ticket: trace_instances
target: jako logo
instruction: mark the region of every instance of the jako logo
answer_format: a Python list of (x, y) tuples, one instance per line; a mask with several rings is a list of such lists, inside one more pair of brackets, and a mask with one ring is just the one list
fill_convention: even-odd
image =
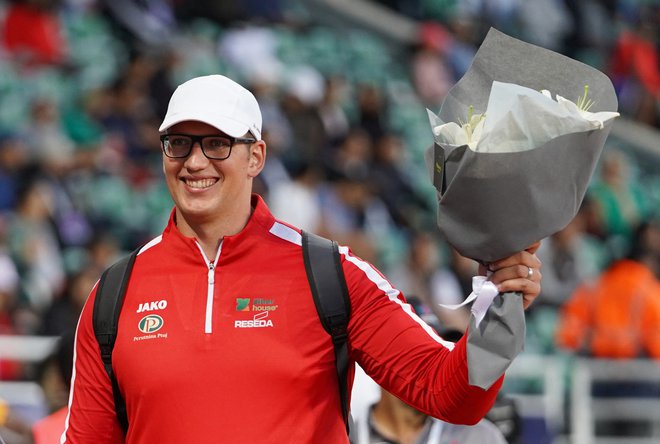
[(254, 315), (253, 320), (235, 320), (235, 328), (258, 328), (273, 327), (273, 323), (268, 317), (269, 312), (265, 311)]
[(138, 326), (140, 331), (144, 333), (153, 333), (159, 330), (163, 326), (164, 322), (161, 316), (155, 315), (148, 315), (141, 319)]
[(162, 310), (166, 308), (167, 306), (167, 301), (165, 300), (159, 300), (161, 301), (140, 303), (140, 304), (136, 312), (139, 313), (147, 311), (151, 311)]

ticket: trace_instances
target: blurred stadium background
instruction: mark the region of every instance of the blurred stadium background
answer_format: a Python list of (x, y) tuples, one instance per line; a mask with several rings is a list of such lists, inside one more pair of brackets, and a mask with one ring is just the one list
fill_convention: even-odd
[[(545, 286), (538, 303), (529, 311), (527, 348), (508, 374), (504, 391), (516, 404), (521, 421), (518, 443), (660, 442), (660, 368), (655, 359), (599, 360), (558, 348), (554, 340), (558, 311), (577, 285), (593, 278), (628, 251), (635, 227), (657, 214), (660, 207), (660, 75), (659, 56), (660, 4), (654, 0), (349, 0), (168, 0), (0, 0), (0, 436), (9, 443), (30, 442), (30, 425), (66, 404), (67, 393), (56, 358), (64, 356), (82, 304), (101, 271), (118, 257), (161, 233), (173, 206), (163, 182), (157, 129), (175, 85), (193, 76), (220, 72), (250, 87), (259, 100), (264, 116), (264, 137), (269, 147), (268, 166), (257, 186), (277, 216), (352, 246), (356, 253), (378, 265), (405, 293), (430, 303), (454, 301), (466, 295), (474, 264), (456, 256), (435, 228), (436, 195), (428, 179), (423, 157), (432, 140), (425, 108), (437, 112), (448, 89), (462, 76), (489, 27), (588, 63), (611, 76), (617, 90), (622, 117), (616, 121), (581, 213), (566, 231), (543, 243)], [(620, 387), (643, 384), (644, 390), (621, 390), (617, 397), (601, 398), (593, 387), (600, 382)], [(436, 314), (446, 326), (460, 327), (465, 318), (442, 312)]]

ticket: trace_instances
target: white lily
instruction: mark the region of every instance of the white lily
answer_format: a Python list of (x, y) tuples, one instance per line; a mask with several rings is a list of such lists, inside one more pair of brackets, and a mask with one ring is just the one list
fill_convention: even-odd
[[(619, 115), (615, 112), (604, 112), (592, 113), (565, 99), (558, 97), (557, 101), (551, 99), (551, 95), (515, 84), (493, 81), (486, 112), (488, 115), (479, 141), (474, 151), (496, 153), (517, 152), (531, 150), (542, 146), (552, 140), (565, 135), (602, 129), (608, 121)], [(590, 105), (586, 99), (577, 101), (586, 108)]]
[(485, 114), (474, 114), (471, 105), (467, 122), (458, 124), (453, 122), (444, 123), (430, 112), (431, 121), (436, 123), (432, 129), (437, 143), (454, 146), (466, 145), (473, 151), (478, 152), (501, 153), (525, 151), (535, 149), (556, 138), (564, 135), (602, 129), (607, 122), (620, 115), (616, 112), (590, 112), (593, 102), (587, 98), (588, 87), (585, 87), (584, 94), (576, 103), (557, 95), (555, 101), (548, 90), (538, 91), (515, 84), (493, 81)]
[(475, 150), (476, 146), (480, 139), (483, 129), (486, 114), (474, 113), (474, 109), (471, 105), (469, 109), (467, 122), (464, 123), (459, 121), (459, 124), (452, 122), (433, 127), (433, 132), (438, 143), (456, 146), (468, 145), (471, 150)]
[[(583, 94), (575, 103), (559, 95), (556, 95), (556, 101), (562, 106), (571, 114), (593, 123), (593, 129), (603, 129), (604, 123), (620, 115), (616, 112), (600, 112), (594, 113), (589, 111), (594, 104), (595, 103), (588, 98), (588, 85), (585, 85)], [(546, 97), (552, 99), (551, 93), (547, 90), (542, 90), (541, 93)]]

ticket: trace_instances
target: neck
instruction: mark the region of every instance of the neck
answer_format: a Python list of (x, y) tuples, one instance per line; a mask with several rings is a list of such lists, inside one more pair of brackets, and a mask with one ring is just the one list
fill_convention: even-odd
[(236, 208), (211, 217), (197, 217), (193, 215), (181, 213), (177, 207), (175, 223), (178, 229), (185, 236), (195, 238), (200, 245), (208, 260), (213, 260), (224, 237), (234, 235), (240, 232), (247, 224), (253, 209), (248, 201), (248, 204), (239, 208)]
[(427, 417), (420, 412), (405, 404), (388, 393), (383, 392), (381, 399), (374, 407), (372, 414), (372, 422), (374, 426), (382, 436), (386, 438), (401, 444), (410, 444), (415, 442), (424, 427)]

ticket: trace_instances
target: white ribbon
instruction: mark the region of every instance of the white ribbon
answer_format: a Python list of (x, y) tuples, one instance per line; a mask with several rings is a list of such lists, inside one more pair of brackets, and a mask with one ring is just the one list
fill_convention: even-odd
[(475, 318), (477, 328), (483, 319), (494, 298), (499, 292), (495, 284), (488, 280), (486, 276), (474, 276), (472, 279), (472, 286), (473, 290), (466, 300), (459, 304), (439, 304), (441, 307), (454, 310), (464, 306), (474, 301), (470, 311), (475, 317)]

